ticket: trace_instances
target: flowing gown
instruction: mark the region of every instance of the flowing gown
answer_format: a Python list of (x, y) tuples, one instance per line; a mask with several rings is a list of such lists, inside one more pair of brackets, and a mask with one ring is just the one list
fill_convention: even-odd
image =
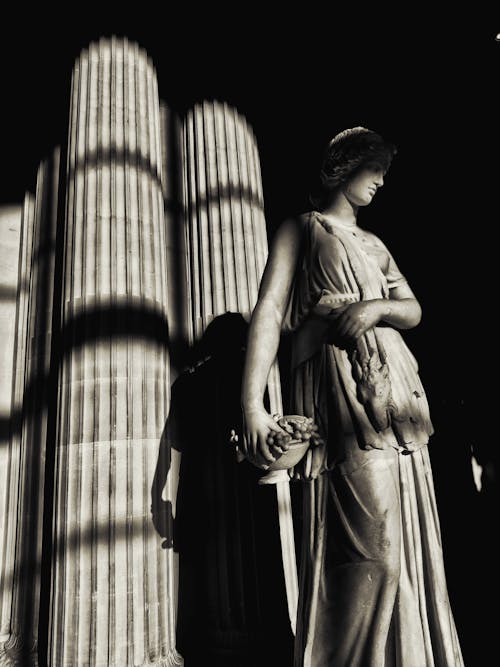
[(355, 346), (346, 345), (335, 335), (335, 326), (312, 313), (318, 305), (333, 308), (362, 300), (388, 298), (391, 290), (407, 282), (385, 245), (373, 234), (353, 225), (340, 224), (315, 211), (300, 217), (303, 232), (302, 255), (297, 269), (284, 326), (293, 332), (292, 410), (314, 418), (325, 436), (322, 472), (316, 480), (303, 483), (303, 533), (300, 564), (300, 589), (295, 655), (295, 667), (461, 667), (463, 660), (447, 593), (439, 523), (427, 443), (433, 431), (426, 396), (419, 377), (417, 363), (398, 331), (388, 326), (378, 326), (364, 334)]

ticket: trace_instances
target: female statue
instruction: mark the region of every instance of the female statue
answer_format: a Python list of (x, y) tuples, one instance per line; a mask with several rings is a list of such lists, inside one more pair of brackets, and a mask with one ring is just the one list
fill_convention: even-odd
[(321, 188), (314, 200), (314, 211), (283, 222), (275, 234), (250, 326), (242, 391), (242, 405), (245, 425), (244, 450), (249, 459), (264, 469), (283, 453), (285, 446), (268, 445), (267, 436), (281, 429), (264, 408), (263, 397), (270, 368), (277, 353), (281, 331), (292, 331), (292, 412), (313, 418), (320, 428), (325, 443), (312, 448), (290, 474), (303, 482), (303, 537), (300, 564), (300, 590), (294, 665), (311, 667), (460, 666), (463, 662), (447, 593), (437, 511), (427, 444), (433, 431), (426, 396), (419, 377), (417, 364), (399, 332), (419, 325), (421, 306), (386, 246), (376, 235), (357, 226), (358, 211), (370, 203), (383, 183), (396, 149), (378, 134), (360, 126), (341, 132), (328, 144), (321, 170)]

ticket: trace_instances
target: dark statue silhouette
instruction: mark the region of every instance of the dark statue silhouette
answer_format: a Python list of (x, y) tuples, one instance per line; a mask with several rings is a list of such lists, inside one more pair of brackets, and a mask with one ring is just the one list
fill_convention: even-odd
[[(258, 486), (259, 470), (247, 462), (237, 463), (230, 441), (231, 428), (241, 432), (240, 391), (247, 325), (241, 314), (227, 313), (212, 320), (201, 340), (192, 350), (190, 367), (178, 377), (172, 388), (170, 413), (161, 441), (157, 467), (152, 489), (152, 518), (157, 531), (164, 539), (163, 548), (173, 548), (179, 555), (179, 602), (177, 626), (177, 647), (188, 666), (213, 664), (236, 666), (292, 664), (292, 637), (287, 613), (279, 537), (275, 488)], [(170, 446), (182, 451), (175, 520), (170, 502), (160, 499), (171, 462)]]

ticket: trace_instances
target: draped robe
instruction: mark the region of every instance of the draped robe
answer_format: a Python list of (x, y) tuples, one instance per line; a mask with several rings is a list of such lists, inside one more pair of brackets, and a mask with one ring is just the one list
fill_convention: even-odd
[(376, 326), (351, 345), (337, 339), (334, 322), (314, 313), (360, 300), (389, 299), (391, 290), (407, 282), (385, 245), (373, 234), (356, 226), (338, 223), (315, 211), (301, 217), (302, 249), (283, 327), (293, 332), (292, 373), (292, 412), (315, 418), (325, 438), (322, 472), (316, 480), (303, 483), (303, 534), (300, 564), (300, 591), (295, 656), (295, 667), (393, 666), (403, 667), (458, 666), (463, 664), (446, 585), (439, 523), (427, 443), (433, 430), (424, 389), (419, 377), (417, 362), (398, 331), (390, 326)]

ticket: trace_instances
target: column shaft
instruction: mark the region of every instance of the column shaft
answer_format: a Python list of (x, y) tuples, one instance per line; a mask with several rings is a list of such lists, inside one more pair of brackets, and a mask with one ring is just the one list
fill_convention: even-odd
[(1, 283), (0, 287), (1, 301), (0, 308), (1, 332), (0, 347), (2, 351), (0, 362), (0, 573), (0, 657), (3, 652), (3, 645), (11, 636), (15, 550), (21, 446), (23, 389), (24, 391), (29, 282), (34, 209), (33, 197), (26, 195), (24, 206), (2, 207), (0, 214), (0, 265)]
[(11, 545), (9, 555), (12, 559), (12, 580), (9, 636), (4, 645), (2, 664), (38, 664), (38, 659), (43, 523), (45, 500), (45, 470), (47, 447), (51, 445), (55, 416), (55, 396), (57, 389), (54, 379), (55, 360), (52, 347), (54, 291), (58, 203), (60, 150), (56, 149), (51, 157), (42, 163), (38, 169), (35, 199), (27, 196), (24, 208), (20, 284), (18, 310), (14, 399), (19, 411), (11, 441), (11, 472), (9, 492), (15, 512), (9, 519), (15, 521), (15, 542)]
[(243, 117), (225, 103), (205, 102), (188, 112), (185, 125), (186, 188), (188, 267), (193, 338), (197, 339), (214, 317), (228, 311), (240, 312), (248, 319), (256, 302), (259, 284), (267, 256), (267, 241), (257, 147), (253, 133)]
[[(225, 103), (205, 102), (188, 112), (185, 125), (186, 185), (186, 239), (189, 300), (189, 316), (185, 327), (191, 343), (200, 337), (212, 319), (228, 311), (239, 312), (248, 320), (257, 300), (259, 284), (267, 258), (268, 249), (261, 176), (257, 145), (253, 132), (242, 115)], [(278, 368), (274, 363), (269, 378), (269, 389), (272, 412), (282, 412), (281, 391)]]
[(64, 350), (60, 381), (59, 427), (56, 451), (56, 490), (54, 528), (54, 550), (49, 659), (52, 665), (108, 665), (181, 664), (175, 650), (171, 554), (161, 549), (161, 537), (155, 532), (150, 513), (151, 484), (169, 403), (167, 264), (161, 180), (161, 157), (158, 95), (155, 71), (145, 53), (135, 45), (115, 38), (90, 45), (79, 57), (73, 73), (68, 162), (65, 255), (63, 277), (63, 332)]

